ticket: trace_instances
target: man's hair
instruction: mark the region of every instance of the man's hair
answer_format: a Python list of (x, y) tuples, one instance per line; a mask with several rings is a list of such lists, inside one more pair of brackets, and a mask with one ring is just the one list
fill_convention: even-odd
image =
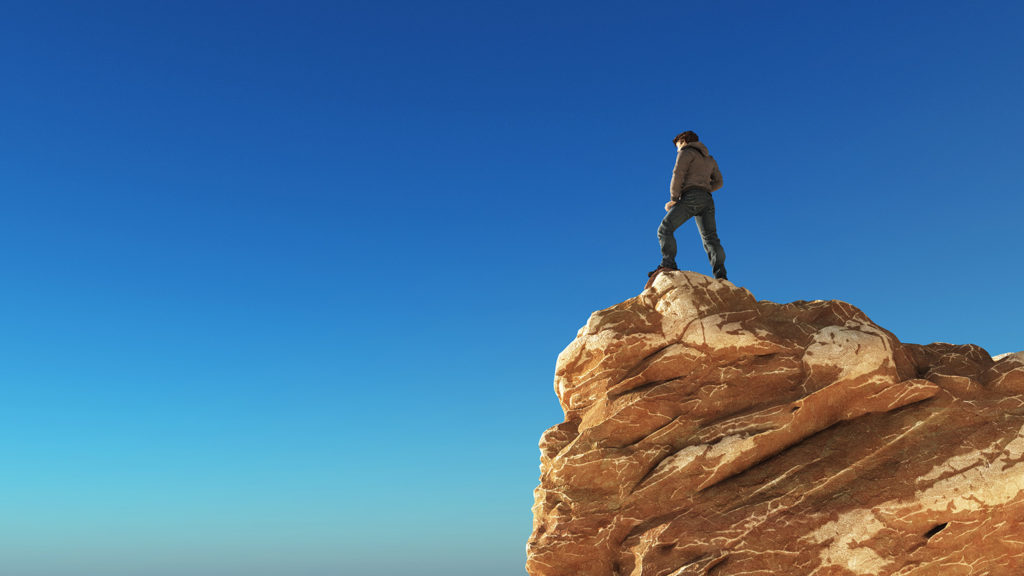
[(695, 142), (699, 141), (698, 135), (692, 131), (686, 131), (677, 135), (673, 140), (673, 144), (683, 141), (687, 143)]

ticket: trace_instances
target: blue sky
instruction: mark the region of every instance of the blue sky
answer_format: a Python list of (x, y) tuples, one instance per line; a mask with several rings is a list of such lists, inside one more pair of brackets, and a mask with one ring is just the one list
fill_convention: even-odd
[[(0, 16), (0, 315), (0, 462), (0, 571), (21, 576), (523, 575), (540, 434), (562, 416), (551, 387), (555, 358), (592, 312), (636, 295), (659, 258), (656, 236), (675, 153), (671, 137), (695, 129), (718, 159), (726, 182), (715, 201), (731, 279), (764, 300), (839, 299), (853, 303), (906, 342), (977, 343), (994, 354), (1024, 349), (1021, 254), (1022, 176), (1024, 10), (1016, 2), (645, 2), (383, 2), (4, 2)], [(680, 267), (710, 272), (692, 223), (678, 230)]]

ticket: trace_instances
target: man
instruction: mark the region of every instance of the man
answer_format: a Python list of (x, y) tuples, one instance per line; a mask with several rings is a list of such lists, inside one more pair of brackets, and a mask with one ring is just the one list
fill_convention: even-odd
[(719, 279), (728, 279), (724, 265), (725, 253), (717, 234), (714, 203), (711, 193), (721, 188), (724, 183), (717, 163), (693, 131), (686, 131), (676, 136), (673, 141), (678, 151), (670, 187), (670, 201), (664, 206), (667, 212), (658, 230), (658, 236), (661, 247), (662, 264), (648, 275), (652, 278), (662, 270), (677, 270), (675, 259), (677, 250), (674, 231), (692, 217), (694, 218), (715, 277)]

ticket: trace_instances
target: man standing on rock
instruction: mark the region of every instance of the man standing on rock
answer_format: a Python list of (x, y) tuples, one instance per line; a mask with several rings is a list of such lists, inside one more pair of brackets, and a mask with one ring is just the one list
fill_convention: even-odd
[(667, 213), (658, 230), (658, 236), (661, 247), (662, 259), (660, 266), (648, 274), (653, 279), (656, 274), (664, 270), (677, 270), (675, 259), (677, 248), (673, 232), (693, 216), (715, 277), (719, 279), (728, 279), (724, 265), (725, 253), (717, 234), (714, 202), (711, 194), (722, 187), (723, 179), (716, 162), (694, 131), (686, 131), (676, 136), (673, 141), (678, 151), (670, 187), (670, 201), (664, 206)]

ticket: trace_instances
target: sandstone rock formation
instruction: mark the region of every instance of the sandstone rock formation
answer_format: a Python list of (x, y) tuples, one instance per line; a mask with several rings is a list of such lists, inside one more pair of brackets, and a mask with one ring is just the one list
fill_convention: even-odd
[(535, 492), (534, 529), (528, 544), (528, 573), (537, 576), (856, 575), (1024, 575), (1024, 354), (1005, 355), (997, 361), (977, 345), (904, 344), (851, 305), (834, 300), (780, 304), (756, 300), (748, 290), (692, 272), (664, 273), (641, 295), (593, 315), (558, 359), (555, 386), (566, 420), (546, 431), (540, 441), (542, 480)]

